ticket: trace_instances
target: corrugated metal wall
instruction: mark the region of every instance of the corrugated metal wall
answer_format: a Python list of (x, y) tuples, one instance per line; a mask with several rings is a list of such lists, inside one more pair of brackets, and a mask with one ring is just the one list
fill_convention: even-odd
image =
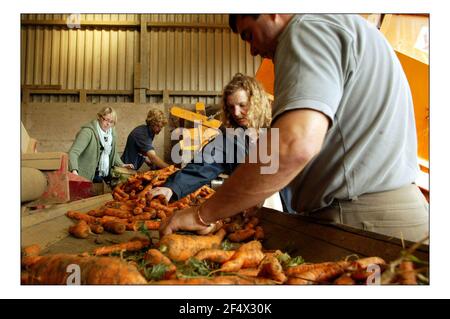
[[(149, 90), (169, 90), (169, 103), (193, 103), (201, 101), (207, 104), (219, 103), (219, 98), (213, 94), (219, 92), (237, 71), (254, 76), (262, 59), (250, 55), (249, 46), (227, 28), (228, 15), (154, 14), (145, 15), (127, 14), (81, 14), (81, 21), (114, 22), (110, 25), (83, 25), (78, 29), (70, 29), (52, 21), (65, 21), (70, 15), (42, 14), (22, 15), (21, 42), (21, 83), (28, 86), (61, 85), (61, 90), (133, 90), (135, 64), (140, 62), (141, 42), (148, 47), (147, 61), (148, 71), (148, 83), (141, 84)], [(79, 93), (61, 95), (52, 90), (51, 94), (31, 94), (29, 102), (79, 102)], [(133, 102), (133, 95), (101, 95), (89, 94), (86, 102)], [(145, 19), (150, 27), (146, 30), (146, 39), (141, 39), (140, 21)], [(162, 95), (147, 95), (147, 102), (162, 102)], [(196, 94), (190, 96), (188, 91), (205, 92), (204, 96)], [(37, 20), (44, 23), (37, 25), (29, 22)], [(171, 90), (178, 92), (174, 97), (170, 95)], [(119, 26), (121, 21), (126, 26)]]

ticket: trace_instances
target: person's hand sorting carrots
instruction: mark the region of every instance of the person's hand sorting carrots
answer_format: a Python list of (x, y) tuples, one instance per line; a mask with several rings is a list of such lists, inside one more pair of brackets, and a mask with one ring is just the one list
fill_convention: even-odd
[(179, 230), (191, 231), (195, 231), (201, 235), (209, 234), (217, 229), (219, 223), (213, 223), (209, 225), (205, 225), (199, 218), (198, 211), (200, 207), (196, 206), (174, 212), (174, 214), (162, 222), (160, 229), (161, 236), (170, 234)]

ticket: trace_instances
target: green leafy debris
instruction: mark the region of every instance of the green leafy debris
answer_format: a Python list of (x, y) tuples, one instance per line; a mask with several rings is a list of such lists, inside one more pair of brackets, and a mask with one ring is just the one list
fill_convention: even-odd
[(285, 268), (297, 266), (304, 263), (305, 262), (303, 258), (301, 256), (297, 256), (293, 258), (292, 258), (288, 253), (278, 254), (277, 258), (284, 269)]
[(205, 260), (200, 261), (195, 258), (190, 258), (187, 262), (177, 265), (178, 276), (186, 278), (203, 277), (209, 277), (214, 269), (215, 264), (209, 262)]
[(226, 240), (222, 241), (221, 246), (222, 249), (227, 251), (231, 250), (235, 250), (241, 246), (240, 244), (230, 242), (228, 239), (224, 239)]
[(168, 269), (168, 266), (162, 263), (149, 267), (145, 267), (143, 268), (144, 276), (145, 276), (147, 280), (162, 280), (165, 274)]

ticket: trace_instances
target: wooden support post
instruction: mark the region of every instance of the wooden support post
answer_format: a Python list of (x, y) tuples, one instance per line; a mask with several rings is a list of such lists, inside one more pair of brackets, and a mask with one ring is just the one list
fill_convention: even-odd
[(169, 91), (166, 89), (164, 89), (163, 92), (163, 102), (164, 104), (168, 104), (169, 102)]
[(82, 103), (87, 103), (87, 93), (85, 89), (81, 89), (80, 91), (79, 102)]
[(141, 80), (141, 65), (140, 63), (136, 63), (134, 67), (134, 103), (141, 103), (140, 92), (141, 88), (140, 90), (141, 84), (140, 86)]
[(149, 45), (147, 23), (147, 15), (143, 14), (139, 16), (141, 17), (140, 26), (140, 67), (141, 65), (140, 72), (140, 84), (139, 89), (140, 103), (146, 103), (146, 89), (149, 88)]
[(23, 88), (22, 91), (22, 101), (24, 104), (29, 103), (30, 99), (30, 90), (27, 88)]

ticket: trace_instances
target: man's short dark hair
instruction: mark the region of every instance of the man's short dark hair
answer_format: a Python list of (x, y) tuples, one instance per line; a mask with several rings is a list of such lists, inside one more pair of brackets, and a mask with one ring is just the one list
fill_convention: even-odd
[(238, 33), (236, 24), (237, 20), (238, 17), (242, 17), (240, 18), (247, 17), (252, 17), (255, 21), (261, 15), (259, 14), (229, 14), (229, 25), (232, 30), (234, 33)]

